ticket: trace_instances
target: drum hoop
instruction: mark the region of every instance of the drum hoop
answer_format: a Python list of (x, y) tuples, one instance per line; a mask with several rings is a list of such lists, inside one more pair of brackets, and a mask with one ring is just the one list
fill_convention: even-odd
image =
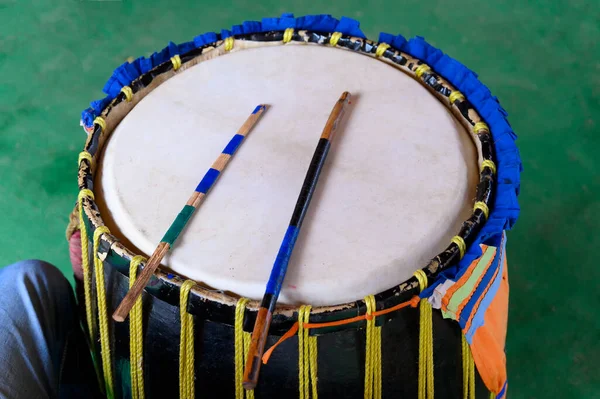
[[(157, 66), (132, 81), (126, 90), (122, 90), (101, 112), (99, 121), (93, 125), (83, 150), (91, 155), (92, 161), (84, 157), (80, 158), (78, 180), (80, 190), (93, 190), (95, 171), (92, 164), (96, 162), (106, 141), (123, 118), (144, 96), (170, 77), (198, 63), (198, 58), (205, 55), (207, 60), (239, 49), (235, 47), (234, 42), (247, 43), (259, 42), (263, 45), (309, 44), (335, 47), (352, 51), (381, 60), (412, 77), (428, 89), (443, 104), (451, 110), (454, 115), (478, 141), (476, 145), (480, 154), (480, 180), (477, 186), (475, 204), (472, 214), (463, 224), (459, 232), (444, 251), (433, 258), (422, 270), (430, 282), (434, 282), (440, 273), (457, 264), (474, 242), (489, 216), (496, 193), (495, 175), (496, 171), (495, 151), (490, 129), (466, 97), (456, 90), (452, 84), (419, 59), (390, 45), (352, 36), (302, 30), (294, 31), (291, 38), (283, 30), (232, 36), (224, 39), (217, 35), (217, 41), (193, 49)], [(233, 325), (235, 306), (239, 298), (219, 290), (213, 290), (196, 284), (192, 289), (187, 311), (210, 321)], [(98, 254), (101, 259), (108, 262), (124, 275), (129, 275), (129, 262), (136, 255), (109, 233), (101, 236)], [(321, 306), (311, 309), (310, 323), (328, 322), (347, 319), (366, 314), (366, 302), (360, 299), (355, 301), (332, 306)], [(185, 280), (180, 276), (159, 270), (145, 289), (152, 295), (175, 306), (179, 306), (179, 288)], [(375, 295), (378, 310), (387, 309), (407, 301), (419, 293), (419, 281), (414, 275), (408, 280)], [(272, 334), (282, 334), (293, 325), (299, 306), (279, 305), (274, 313), (271, 330)], [(104, 223), (94, 199), (83, 197), (84, 220), (89, 236)], [(251, 331), (260, 300), (252, 300), (248, 303), (244, 325), (246, 330)], [(361, 322), (342, 326), (311, 330), (311, 334), (320, 334), (350, 327), (361, 327)], [(385, 320), (393, 319), (394, 312), (386, 315)], [(336, 43), (331, 44), (332, 37), (336, 37)]]

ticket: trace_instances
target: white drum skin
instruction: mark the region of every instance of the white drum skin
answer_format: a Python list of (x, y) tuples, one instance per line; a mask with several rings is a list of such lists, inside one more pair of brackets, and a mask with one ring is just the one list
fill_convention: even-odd
[(213, 288), (260, 300), (317, 142), (333, 105), (344, 90), (353, 94), (344, 122), (332, 146), (291, 259), (279, 302), (290, 304), (334, 305), (362, 298), (403, 282), (449, 244), (462, 222), (470, 216), (478, 177), (477, 151), (470, 136), (447, 109), (425, 87), (392, 66), (363, 55), (338, 49), (296, 44), (247, 49), (208, 60), (179, 73), (150, 92), (120, 123), (105, 147), (98, 184), (101, 197), (122, 235), (146, 255), (150, 255), (202, 177), (255, 106), (263, 102), (270, 107), (239, 149), (162, 264), (176, 272)]

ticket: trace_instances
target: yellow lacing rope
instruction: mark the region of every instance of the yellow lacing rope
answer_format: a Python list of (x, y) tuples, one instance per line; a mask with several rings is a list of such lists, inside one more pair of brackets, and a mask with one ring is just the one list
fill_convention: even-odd
[(86, 320), (91, 343), (95, 342), (95, 332), (92, 313), (91, 290), (91, 279), (89, 263), (88, 237), (87, 230), (84, 220), (83, 200), (86, 196), (93, 201), (95, 198), (93, 192), (88, 189), (82, 189), (78, 195), (79, 220), (81, 239), (81, 255), (83, 275)]
[(318, 397), (317, 382), (318, 384), (317, 369), (317, 359), (318, 353), (317, 340), (317, 336), (308, 336), (309, 356), (309, 360), (311, 384), (313, 399), (317, 399)]
[(306, 323), (305, 315), (307, 308), (310, 313), (310, 306), (301, 306), (298, 311), (298, 321), (299, 325), (298, 334), (298, 351), (299, 357), (298, 361), (299, 379), (299, 399), (307, 399), (309, 396), (309, 385), (307, 381), (308, 377), (309, 372), (307, 362), (305, 362), (305, 355), (304, 351), (305, 347), (304, 342), (305, 334), (309, 331), (304, 329), (304, 323)]
[(418, 66), (415, 71), (415, 75), (419, 78), (421, 78), (423, 74), (431, 70), (431, 68), (426, 64), (422, 64)]
[[(131, 310), (129, 319), (130, 335), (130, 368), (132, 399), (145, 399), (144, 389), (143, 364), (143, 339), (142, 304), (142, 299), (140, 295)], [(131, 289), (135, 281), (140, 263), (146, 261), (144, 257), (137, 255), (131, 259), (129, 273), (129, 288)]]
[(476, 398), (475, 397), (475, 368), (474, 361), (470, 348), (468, 348), (469, 370), (469, 374), (470, 378), (469, 383), (469, 390), (472, 394), (472, 399)]
[(468, 360), (467, 349), (468, 345), (464, 336), (461, 333), (461, 348), (462, 370), (462, 381), (463, 395), (463, 399), (469, 399), (469, 378), (470, 380), (469, 371), (469, 364)]
[(283, 43), (288, 43), (292, 40), (293, 36), (294, 30), (293, 28), (287, 28), (284, 32), (283, 39)]
[(329, 44), (332, 46), (336, 46), (339, 40), (342, 36), (342, 33), (340, 32), (333, 32), (330, 38)]
[(372, 316), (376, 309), (376, 302), (373, 295), (369, 295), (364, 298), (367, 309), (366, 345), (365, 362), (365, 376), (364, 399), (380, 399), (382, 394), (381, 367), (381, 327), (376, 327), (376, 318)]
[(318, 398), (317, 381), (317, 337), (313, 336), (309, 336), (309, 329), (305, 328), (304, 324), (308, 323), (312, 306), (304, 305), (298, 309), (298, 339), (299, 365), (299, 395), (300, 399), (309, 399), (312, 392), (312, 399)]
[(450, 104), (454, 104), (455, 101), (464, 101), (465, 99), (464, 95), (459, 91), (458, 91), (454, 90), (456, 91), (452, 91), (449, 96), (449, 100)]
[[(418, 399), (433, 399), (434, 397), (433, 342), (432, 307), (426, 298), (422, 298), (420, 302), (420, 320), (419, 343), (418, 380)], [(422, 270), (417, 270), (414, 274), (419, 283), (420, 292), (427, 288), (428, 282), (427, 277)]]
[(175, 71), (179, 69), (181, 67), (182, 63), (181, 59), (179, 55), (176, 55), (172, 57), (171, 56), (170, 60), (173, 66), (173, 70)]
[(85, 151), (81, 151), (78, 158), (78, 167), (80, 166), (82, 161), (85, 160), (86, 160), (89, 162), (91, 170), (95, 169), (95, 162), (92, 156), (89, 152)]
[(494, 162), (490, 160), (487, 159), (482, 161), (481, 167), (482, 171), (485, 167), (491, 168), (490, 169), (492, 172), (492, 174), (496, 174), (496, 166)]
[(225, 51), (230, 51), (233, 49), (234, 45), (234, 38), (235, 37), (231, 36), (227, 38), (226, 38), (224, 42), (224, 47)]
[(462, 259), (463, 258), (466, 251), (466, 244), (463, 238), (459, 236), (454, 236), (451, 240), (451, 242), (456, 244), (458, 246), (460, 254), (460, 258)]
[(112, 366), (112, 362), (110, 350), (109, 323), (107, 312), (105, 283), (104, 276), (104, 268), (103, 261), (99, 258), (98, 254), (100, 237), (104, 234), (111, 234), (107, 226), (100, 226), (95, 229), (93, 237), (93, 250), (97, 300), (98, 313), (100, 337), (102, 366), (103, 370), (107, 396), (110, 398), (114, 397)]
[[(245, 364), (247, 360), (247, 357), (249, 349), (252, 336), (252, 332), (245, 332), (244, 330), (243, 334), (244, 356), (243, 360), (243, 364)], [(246, 390), (246, 399), (253, 399), (255, 398), (254, 394), (254, 390)]]
[(475, 399), (475, 385), (474, 362), (469, 345), (468, 344), (464, 335), (462, 335), (462, 367), (463, 373), (463, 399)]
[(473, 127), (473, 131), (477, 134), (479, 134), (480, 131), (489, 132), (489, 126), (484, 122), (477, 122)]
[(179, 389), (180, 393), (179, 397), (183, 399), (193, 399), (195, 394), (194, 375), (194, 327), (193, 316), (187, 312), (189, 293), (195, 283), (191, 280), (187, 280), (181, 285), (180, 292), (180, 320), (181, 324), (180, 343), (179, 374)]
[(125, 96), (126, 102), (131, 102), (133, 96), (133, 92), (130, 86), (125, 86), (123, 88), (122, 86), (121, 92), (123, 92)]
[(374, 381), (374, 399), (382, 399), (382, 367), (381, 348), (382, 344), (381, 335), (381, 327), (376, 326), (374, 332), (374, 338), (375, 354)]
[(84, 160), (88, 160), (91, 166), (92, 164), (93, 166), (94, 162), (92, 155), (88, 152), (86, 151), (82, 151), (79, 155), (78, 160), (78, 165), (80, 165), (83, 159)]
[(376, 57), (381, 57), (390, 46), (389, 44), (385, 43), (379, 43), (378, 45), (375, 53)]
[(101, 127), (102, 131), (105, 131), (106, 129), (106, 124), (105, 120), (101, 117), (99, 116), (94, 119), (93, 123), (98, 125)]
[(486, 219), (488, 218), (489, 214), (489, 209), (487, 205), (484, 202), (480, 201), (476, 201), (474, 205), (474, 210), (476, 210), (478, 209), (482, 211)]
[(246, 345), (246, 340), (249, 346), (250, 339), (245, 339), (245, 334), (251, 337), (251, 333), (245, 333), (243, 330), (243, 323), (246, 306), (249, 301), (249, 298), (240, 298), (236, 304), (234, 327), (234, 347), (235, 385), (235, 399), (244, 399), (244, 395), (248, 398), (254, 398), (254, 391), (247, 391), (242, 387), (243, 379), (244, 365), (246, 360), (248, 348)]

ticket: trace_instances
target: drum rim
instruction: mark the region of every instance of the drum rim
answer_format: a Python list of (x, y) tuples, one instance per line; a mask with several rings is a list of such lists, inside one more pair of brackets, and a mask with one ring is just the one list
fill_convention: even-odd
[[(395, 67), (406, 74), (412, 76), (453, 112), (455, 118), (471, 133), (476, 122), (483, 121), (471, 103), (462, 95), (451, 104), (447, 98), (453, 91), (453, 85), (418, 58), (389, 45), (349, 35), (340, 35), (335, 46), (377, 58), (391, 64), (400, 59), (404, 59), (405, 68)], [(435, 281), (441, 272), (458, 263), (487, 220), (485, 210), (476, 207), (469, 218), (465, 221), (458, 235), (463, 240), (463, 247), (454, 241), (441, 253), (434, 257), (422, 270), (430, 281)], [(195, 284), (187, 311), (209, 320), (232, 325), (235, 305), (239, 297)], [(99, 258), (107, 261), (123, 275), (128, 276), (128, 264), (135, 254), (115, 237), (105, 233), (100, 239)], [(160, 269), (146, 289), (150, 294), (175, 306), (179, 306), (179, 288), (185, 279)], [(311, 313), (311, 322), (322, 322), (349, 318), (366, 313), (366, 306), (362, 298), (352, 302), (336, 305), (314, 307)], [(407, 280), (375, 295), (378, 309), (386, 309), (408, 300), (419, 293), (418, 279), (414, 276)], [(493, 170), (489, 167), (482, 167), (480, 174), (480, 180), (477, 186), (476, 201), (484, 203), (489, 213), (495, 195), (496, 185)], [(167, 61), (155, 67), (131, 82), (129, 87), (136, 93), (149, 87), (158, 76), (160, 81), (168, 73), (173, 73), (175, 62)], [(85, 149), (96, 160), (100, 155), (105, 142), (121, 119), (106, 131), (96, 123), (86, 142)], [(271, 330), (274, 334), (285, 332), (293, 322), (293, 317), (299, 306), (281, 305), (276, 308)], [(232, 40), (217, 37), (217, 41), (199, 47), (178, 56), (181, 66), (208, 51), (226, 53), (225, 48)], [(104, 223), (94, 199), (84, 197), (82, 201), (85, 214), (84, 222), (90, 233)], [(308, 42), (314, 45), (328, 45), (333, 34), (302, 30), (293, 32), (289, 41)], [(481, 141), (481, 148), (477, 147), (481, 157), (495, 165), (495, 153), (490, 129), (473, 134)], [(95, 171), (88, 159), (82, 158), (79, 163), (79, 190), (89, 189), (93, 191)], [(266, 32), (232, 36), (233, 40), (282, 42), (286, 31), (275, 30)], [(111, 113), (130, 100), (131, 93), (122, 90), (102, 111), (101, 116), (111, 126), (112, 120)], [(248, 302), (245, 324), (251, 326), (260, 302), (255, 300)]]

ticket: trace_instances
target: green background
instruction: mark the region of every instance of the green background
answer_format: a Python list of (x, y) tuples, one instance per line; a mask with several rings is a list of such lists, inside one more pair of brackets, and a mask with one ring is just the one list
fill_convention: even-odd
[(508, 342), (509, 392), (511, 398), (600, 398), (600, 320), (598, 316), (600, 271), (595, 253), (600, 247), (600, 236), (594, 229), (600, 220), (599, 130), (600, 94), (599, 3), (595, 1), (497, 1), (355, 1), (333, 2), (299, 1), (284, 7), (280, 1), (203, 2), (190, 0), (163, 3), (146, 0), (100, 1), (0, 1), (0, 225), (0, 265), (26, 258), (41, 258), (56, 264), (71, 276), (64, 230), (77, 195), (76, 159), (86, 137), (78, 125), (80, 112), (90, 101), (102, 97), (101, 89), (113, 70), (131, 56), (147, 55), (164, 47), (168, 41), (185, 42), (200, 33), (228, 27), (239, 22), (293, 11), (296, 15), (323, 13), (360, 19), (364, 33), (376, 40), (379, 31), (421, 36), (476, 71), (510, 114), (510, 121), (518, 135), (524, 167), (520, 200), (522, 215), (509, 237), (509, 259), (511, 291)]

